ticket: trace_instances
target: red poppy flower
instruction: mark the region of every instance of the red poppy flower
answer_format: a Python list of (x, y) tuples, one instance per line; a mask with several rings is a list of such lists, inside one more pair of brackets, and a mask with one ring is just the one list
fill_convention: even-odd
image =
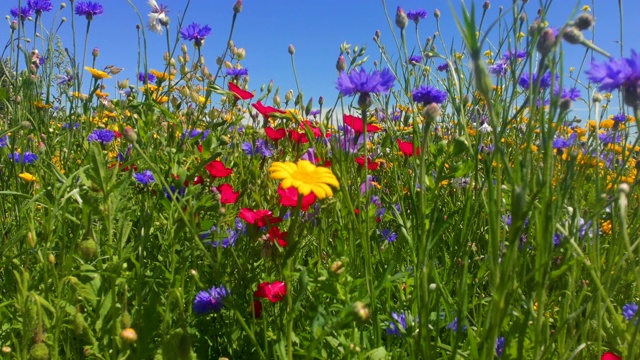
[(285, 295), (287, 291), (285, 282), (279, 281), (275, 281), (271, 283), (267, 282), (260, 283), (257, 289), (254, 293), (254, 296), (260, 298), (266, 298), (270, 301), (274, 303), (282, 300)]
[(265, 117), (269, 117), (271, 114), (275, 113), (286, 114), (286, 111), (275, 108), (270, 106), (266, 106), (261, 103), (261, 101), (256, 102), (251, 105), (259, 112), (259, 113)]
[[(284, 206), (291, 207), (296, 207), (298, 204), (299, 195), (297, 189), (291, 187), (284, 189), (280, 186), (278, 189), (278, 193), (280, 196), (280, 204)], [(304, 197), (303, 195), (301, 206), (301, 211), (307, 211), (310, 205), (314, 204), (316, 200), (316, 195), (312, 192)]]
[(202, 183), (203, 183), (204, 179), (200, 176), (199, 175), (194, 178), (192, 186), (193, 185), (198, 185)]
[(366, 162), (368, 169), (373, 171), (379, 168), (379, 164), (377, 162), (369, 160), (365, 161), (364, 155), (359, 157), (355, 159), (356, 162), (359, 166), (361, 168), (365, 166), (365, 162)]
[(611, 352), (606, 352), (601, 356), (601, 360), (622, 360), (622, 358), (618, 356)]
[[(364, 124), (361, 118), (345, 114), (343, 118), (345, 124), (351, 128), (358, 133), (364, 133)], [(383, 129), (379, 126), (374, 124), (367, 124), (366, 128), (368, 133), (372, 133), (381, 131)]]
[(210, 163), (206, 165), (206, 169), (212, 177), (226, 177), (233, 173), (233, 170), (230, 168), (226, 168), (222, 162), (217, 160), (215, 160)]
[(250, 309), (252, 314), (256, 319), (261, 317), (262, 309), (262, 304), (260, 301), (256, 300), (254, 300), (251, 309)]
[(236, 99), (237, 100), (241, 99), (243, 100), (247, 100), (253, 98), (254, 96), (251, 92), (247, 91), (246, 91), (242, 89), (232, 82), (229, 82), (229, 89), (233, 94)]
[(242, 208), (238, 215), (239, 218), (244, 220), (248, 223), (257, 225), (259, 227), (265, 226), (268, 224), (274, 224), (279, 223), (283, 220), (278, 217), (273, 217), (273, 213), (271, 211), (263, 209), (258, 210), (254, 210), (246, 208)]
[(219, 201), (223, 204), (232, 204), (236, 202), (239, 195), (239, 190), (238, 192), (234, 192), (232, 186), (226, 183), (223, 184), (218, 186), (217, 189), (221, 197)]
[(310, 141), (307, 137), (305, 132), (299, 132), (295, 130), (287, 130), (288, 134), (291, 139), (297, 143), (301, 144), (303, 143), (307, 143)]
[[(408, 142), (402, 141), (399, 138), (397, 141), (400, 151), (406, 156), (413, 156), (414, 154), (414, 146), (412, 142)], [(421, 150), (418, 146), (418, 148), (416, 148), (416, 152), (415, 155), (420, 155)]]
[[(315, 138), (318, 138), (322, 136), (322, 132), (320, 128), (315, 126), (314, 126), (312, 122), (308, 120), (304, 120), (301, 124), (301, 131), (304, 132), (306, 131), (306, 128), (310, 128), (309, 129), (313, 134)], [(330, 133), (327, 132), (325, 136), (326, 138), (330, 137)]]
[(288, 242), (287, 244), (286, 239), (288, 232), (281, 232), (279, 228), (274, 226), (270, 230), (269, 228), (268, 234), (271, 242), (277, 242), (279, 246), (284, 247), (288, 246)]
[(286, 131), (284, 128), (274, 129), (270, 127), (266, 127), (265, 130), (266, 135), (273, 141), (277, 141), (285, 137), (286, 135)]

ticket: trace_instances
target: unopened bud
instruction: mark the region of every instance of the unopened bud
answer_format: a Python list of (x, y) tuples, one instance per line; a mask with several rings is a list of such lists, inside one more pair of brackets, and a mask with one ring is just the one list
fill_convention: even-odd
[(566, 112), (570, 110), (573, 102), (572, 101), (572, 100), (568, 98), (564, 98), (560, 100), (559, 104), (559, 108), (561, 112)]
[(239, 48), (241, 49), (237, 49), (236, 56), (238, 60), (243, 60), (246, 56), (246, 50), (243, 48)]
[(563, 31), (562, 35), (564, 40), (571, 44), (579, 44), (583, 42), (584, 41), (584, 37), (583, 33), (576, 27), (574, 26), (568, 28)]
[(119, 89), (123, 90), (128, 88), (129, 86), (129, 81), (130, 80), (126, 79), (122, 81), (119, 81), (117, 84), (117, 85)]
[(490, 8), (491, 4), (490, 5), (490, 0), (489, 2), (488, 0), (483, 3), (483, 10), (486, 11)]
[(395, 22), (398, 27), (402, 30), (408, 25), (408, 18), (405, 12), (401, 6), (398, 6), (397, 9)]
[(241, 12), (243, 7), (242, 0), (237, 0), (233, 7), (233, 11), (236, 15), (237, 14)]
[(364, 321), (368, 320), (370, 314), (369, 311), (366, 306), (362, 301), (358, 301), (353, 304), (353, 309), (357, 316), (359, 320), (364, 322)]
[(374, 39), (375, 41), (379, 41), (380, 37), (381, 37), (381, 33), (380, 30), (376, 30), (374, 35)]
[(289, 44), (288, 48), (288, 52), (290, 55), (294, 55), (295, 53), (295, 49), (293, 45), (291, 44)]
[(603, 101), (603, 97), (601, 93), (594, 93), (592, 97), (592, 101), (595, 103), (599, 103)]
[(322, 107), (324, 103), (324, 97), (322, 96), (320, 96), (318, 100), (318, 104)]
[(342, 274), (344, 271), (345, 270), (342, 262), (340, 261), (336, 261), (332, 263), (330, 267), (331, 272), (332, 272), (338, 275)]
[(133, 144), (134, 143), (137, 141), (137, 135), (135, 131), (130, 127), (125, 127), (123, 131), (123, 136), (126, 141)]
[(98, 57), (100, 53), (99, 48), (95, 47), (92, 52), (92, 56), (95, 58), (97, 58)]
[(29, 351), (29, 355), (30, 359), (37, 360), (48, 360), (49, 358), (49, 350), (45, 343), (41, 342), (33, 345)]
[(588, 13), (584, 12), (577, 17), (574, 22), (574, 26), (580, 30), (584, 30), (588, 29), (592, 27), (594, 23), (594, 19), (592, 15)]
[(187, 45), (183, 43), (181, 46), (181, 51), (185, 54), (186, 54), (188, 50)]
[(293, 99), (294, 95), (294, 94), (293, 90), (290, 90), (285, 93), (285, 102), (289, 102)]
[(13, 31), (17, 30), (19, 25), (17, 21), (13, 20), (14, 21), (11, 21), (10, 25), (10, 29)]
[(121, 316), (120, 321), (121, 327), (124, 328), (128, 328), (130, 327), (132, 322), (132, 318), (129, 312), (125, 310)]
[(422, 114), (427, 122), (427, 123), (431, 123), (436, 122), (440, 115), (440, 109), (437, 103), (434, 102), (427, 105), (423, 108), (422, 113)]
[(278, 94), (276, 93), (273, 98), (273, 102), (274, 106), (279, 107), (280, 107), (281, 103), (281, 100)]
[(439, 19), (440, 15), (440, 11), (437, 9), (436, 9), (433, 14), (433, 15), (435, 19)]
[(545, 56), (549, 54), (555, 45), (556, 37), (552, 29), (550, 28), (545, 28), (540, 35), (537, 42), (536, 47), (537, 51), (543, 56)]
[(347, 66), (346, 61), (343, 55), (340, 55), (336, 63), (336, 68), (338, 72), (341, 72), (346, 70)]
[(98, 251), (96, 242), (92, 239), (88, 239), (81, 242), (79, 247), (79, 251), (83, 258), (86, 259), (92, 259), (96, 256), (97, 252)]
[(122, 330), (120, 334), (120, 338), (124, 341), (128, 343), (133, 343), (137, 341), (137, 334), (134, 329), (130, 328), (126, 328)]

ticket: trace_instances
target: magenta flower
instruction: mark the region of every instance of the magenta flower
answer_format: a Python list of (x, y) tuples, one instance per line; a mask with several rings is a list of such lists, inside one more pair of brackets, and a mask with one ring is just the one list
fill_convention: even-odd
[(194, 41), (194, 46), (199, 47), (202, 45), (205, 39), (211, 32), (211, 28), (206, 24), (203, 28), (198, 24), (194, 22), (194, 23), (180, 29), (180, 34), (184, 40), (190, 41)]
[(88, 21), (91, 21), (95, 16), (102, 15), (104, 11), (103, 6), (97, 2), (87, 1), (81, 1), (76, 4), (75, 9), (75, 14), (81, 16), (85, 16)]

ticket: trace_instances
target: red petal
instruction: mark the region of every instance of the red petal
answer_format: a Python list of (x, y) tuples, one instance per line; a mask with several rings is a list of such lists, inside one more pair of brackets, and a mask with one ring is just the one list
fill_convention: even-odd
[(361, 133), (363, 132), (363, 123), (362, 119), (354, 116), (348, 115), (345, 114), (343, 118), (345, 124), (351, 128), (356, 132)]
[(242, 89), (235, 84), (231, 82), (229, 82), (229, 89), (234, 95), (236, 99), (248, 100), (249, 99), (253, 98), (254, 95), (250, 92)]
[(226, 183), (216, 187), (219, 192), (221, 197), (220, 202), (224, 204), (232, 204), (236, 202), (239, 195), (239, 192), (234, 192), (232, 186)]
[[(397, 141), (400, 151), (405, 155), (408, 156), (413, 156), (414, 154), (414, 146), (412, 142), (408, 142), (402, 141), (399, 138)], [(417, 148), (416, 155), (420, 155), (420, 148)]]
[(256, 300), (254, 300), (253, 303), (253, 305), (251, 309), (252, 310), (252, 314), (256, 319), (261, 317), (262, 309), (262, 304), (260, 301)]
[(286, 131), (284, 128), (280, 128), (276, 130), (270, 127), (268, 127), (264, 129), (266, 134), (272, 141), (277, 141), (285, 137), (286, 135)]
[(286, 114), (286, 111), (275, 108), (270, 106), (266, 106), (261, 103), (261, 101), (259, 101), (251, 105), (259, 112), (259, 113), (265, 117), (269, 117), (271, 114), (275, 113)]
[(606, 352), (601, 356), (601, 360), (622, 360), (622, 358), (618, 356), (611, 352)]
[(215, 160), (205, 166), (210, 175), (214, 177), (224, 177), (228, 176), (233, 173), (233, 170), (229, 168), (226, 168), (222, 162)]

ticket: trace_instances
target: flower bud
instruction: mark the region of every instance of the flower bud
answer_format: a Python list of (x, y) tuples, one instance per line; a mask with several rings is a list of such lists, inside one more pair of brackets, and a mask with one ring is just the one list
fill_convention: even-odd
[(17, 30), (19, 25), (17, 21), (13, 20), (14, 21), (11, 21), (10, 25), (10, 29), (13, 31)]
[(98, 57), (100, 52), (99, 53), (99, 48), (97, 47), (95, 47), (92, 52), (92, 56), (95, 58), (97, 58)]
[(439, 19), (440, 15), (440, 11), (437, 9), (436, 9), (433, 14), (433, 15), (435, 19)]
[(429, 104), (423, 108), (422, 113), (427, 123), (431, 123), (436, 122), (440, 115), (440, 109), (437, 103), (434, 102)]
[(560, 100), (559, 104), (559, 108), (561, 112), (566, 112), (570, 110), (573, 102), (571, 99), (567, 98), (564, 98)]
[(29, 352), (30, 359), (37, 360), (48, 360), (49, 358), (49, 352), (48, 348), (45, 343), (41, 342), (33, 345)]
[(402, 30), (408, 25), (408, 18), (405, 12), (401, 6), (398, 6), (397, 9), (395, 22), (398, 27)]
[(121, 316), (120, 319), (121, 327), (123, 328), (127, 328), (131, 327), (132, 320), (131, 316), (128, 311), (125, 310)]
[(285, 102), (289, 102), (293, 99), (294, 95), (294, 94), (293, 90), (290, 90), (285, 93)]
[(134, 329), (133, 329), (129, 327), (122, 330), (120, 334), (120, 338), (125, 342), (129, 343), (133, 343), (137, 341), (137, 334)]
[(137, 135), (135, 131), (130, 127), (125, 127), (123, 130), (123, 136), (126, 141), (132, 144), (136, 142), (137, 140)]
[(243, 48), (237, 49), (236, 56), (239, 61), (243, 60), (246, 56), (246, 50)]
[(324, 97), (322, 96), (320, 96), (318, 100), (318, 104), (322, 107), (324, 103)]
[(96, 242), (92, 239), (88, 239), (81, 242), (79, 246), (79, 251), (83, 258), (88, 260), (92, 259), (96, 256), (98, 251)]
[(332, 273), (339, 275), (343, 273), (345, 269), (344, 268), (343, 263), (340, 261), (336, 261), (331, 264), (330, 269)]
[(547, 55), (551, 52), (555, 45), (556, 37), (552, 29), (550, 28), (545, 28), (540, 35), (537, 42), (536, 47), (537, 51), (543, 56)]
[(73, 326), (75, 335), (81, 335), (84, 331), (86, 327), (86, 323), (83, 316), (81, 312), (77, 311), (73, 319)]
[(340, 55), (336, 63), (336, 68), (338, 72), (341, 72), (346, 70), (347, 66), (346, 61), (343, 55)]
[(243, 7), (242, 0), (237, 0), (233, 7), (233, 11), (236, 15), (237, 14), (241, 12)]
[(369, 315), (370, 315), (369, 311), (366, 306), (362, 301), (357, 301), (352, 305), (353, 309), (357, 316), (359, 320), (364, 322), (365, 321), (369, 319)]
[(584, 40), (584, 35), (577, 27), (573, 26), (564, 30), (562, 34), (564, 40), (571, 44), (579, 44), (583, 42)]
[(1, 350), (3, 354), (7, 354), (11, 353), (12, 349), (8, 346), (3, 346)]
[(288, 52), (290, 55), (294, 55), (295, 53), (295, 49), (293, 45), (291, 44), (289, 44), (288, 48)]
[(483, 10), (486, 11), (489, 9), (491, 4), (490, 5), (490, 0), (489, 2), (488, 0), (484, 2), (483, 5)]
[(592, 99), (593, 102), (595, 103), (599, 103), (603, 101), (603, 97), (601, 93), (594, 93)]
[(592, 15), (588, 13), (584, 12), (577, 17), (574, 22), (574, 26), (580, 30), (584, 30), (588, 29), (592, 27), (594, 23), (594, 19)]
[(278, 94), (276, 93), (273, 98), (273, 103), (275, 107), (280, 107), (281, 103), (281, 100)]
[(379, 41), (381, 36), (381, 34), (380, 30), (376, 30), (374, 36), (374, 41)]
[(186, 54), (188, 50), (187, 45), (183, 43), (181, 46), (181, 51), (184, 53), (182, 54)]

